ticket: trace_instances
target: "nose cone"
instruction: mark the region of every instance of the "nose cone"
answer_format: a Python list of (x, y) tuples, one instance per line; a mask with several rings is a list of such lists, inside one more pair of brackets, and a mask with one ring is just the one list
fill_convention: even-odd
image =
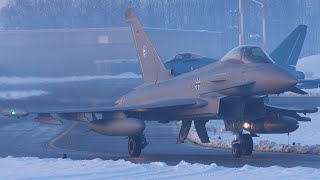
[(293, 87), (299, 82), (295, 77), (285, 70), (279, 67), (275, 67), (277, 66), (273, 67), (272, 67), (267, 76), (267, 80), (270, 92), (276, 94), (282, 93), (286, 91), (288, 91)]
[(285, 87), (289, 88), (293, 87), (297, 84), (298, 84), (299, 81), (289, 73), (283, 70), (282, 70), (278, 72), (276, 76), (276, 81), (278, 81), (278, 83), (283, 85)]

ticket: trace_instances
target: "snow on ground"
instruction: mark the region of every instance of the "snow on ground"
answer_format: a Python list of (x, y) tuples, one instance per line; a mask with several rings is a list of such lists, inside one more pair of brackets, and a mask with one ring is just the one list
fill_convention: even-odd
[(26, 90), (22, 91), (12, 90), (10, 91), (0, 91), (0, 99), (11, 100), (23, 99), (36, 96), (41, 96), (48, 95), (49, 93), (49, 92), (41, 90)]
[[(313, 120), (310, 122), (300, 122), (298, 130), (290, 133), (289, 140), (288, 144), (288, 134), (259, 134), (260, 137), (253, 138), (254, 144), (254, 150), (259, 151), (285, 152), (303, 153), (310, 154), (320, 154), (320, 116), (320, 112), (315, 113), (307, 115)], [(222, 120), (216, 120), (207, 122), (207, 128), (210, 139), (210, 143), (205, 144), (200, 141), (193, 126), (188, 136), (189, 140), (197, 144), (208, 147), (225, 148), (231, 148), (231, 142), (233, 141), (234, 137), (232, 133), (228, 131), (225, 131), (224, 124)]]
[(308, 56), (303, 58), (302, 58), (297, 61), (296, 69), (299, 71), (304, 72), (306, 76), (306, 79), (309, 79), (320, 78), (320, 73), (318, 68), (320, 64), (320, 56), (319, 54), (317, 55)]
[(141, 78), (141, 75), (138, 75), (134, 73), (129, 72), (117, 75), (113, 75), (93, 76), (80, 76), (60, 77), (11, 77), (1, 76), (0, 79), (0, 84), (12, 85), (27, 84), (31, 84), (50, 83), (58, 83), (73, 82), (84, 81), (95, 80), (114, 79), (128, 79), (126, 78), (132, 79)]
[(144, 179), (210, 179), (219, 178), (219, 180), (228, 179), (244, 179), (248, 180), (265, 179), (278, 179), (282, 178), (289, 179), (316, 179), (320, 177), (320, 169), (302, 167), (286, 168), (275, 166), (264, 168), (260, 168), (246, 165), (241, 168), (229, 168), (218, 166), (215, 164), (208, 165), (196, 164), (190, 164), (183, 161), (175, 166), (169, 166), (161, 162), (155, 162), (148, 164), (136, 164), (122, 160), (112, 161), (114, 160), (103, 160), (99, 159), (89, 160), (52, 159), (43, 159), (27, 157), (25, 158), (16, 158), (9, 157), (5, 158), (0, 158), (0, 179), (79, 179), (129, 179), (127, 180), (135, 179), (143, 180)]

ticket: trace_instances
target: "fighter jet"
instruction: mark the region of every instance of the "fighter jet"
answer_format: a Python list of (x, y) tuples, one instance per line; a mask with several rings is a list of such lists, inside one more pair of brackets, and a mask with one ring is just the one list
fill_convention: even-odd
[[(270, 56), (275, 63), (280, 67), (292, 74), (295, 78), (299, 80), (297, 87), (304, 89), (311, 89), (320, 87), (320, 79), (305, 79), (305, 73), (297, 70), (296, 71), (296, 66), (302, 49), (307, 32), (307, 25), (299, 25), (270, 53)], [(203, 57), (199, 55), (191, 53), (180, 53), (182, 54), (177, 54), (174, 58), (169, 60), (164, 63), (165, 67), (172, 70), (174, 75), (180, 75), (208, 65), (216, 62), (220, 59), (214, 59), (206, 57)], [(300, 92), (304, 95), (306, 93)]]
[(233, 49), (217, 62), (193, 71), (175, 77), (171, 71), (167, 70), (132, 9), (128, 9), (125, 13), (125, 18), (131, 26), (144, 83), (120, 98), (113, 107), (102, 107), (79, 109), (72, 109), (52, 110), (41, 112), (27, 111), (4, 111), (3, 115), (21, 117), (31, 114), (58, 114), (66, 116), (76, 116), (83, 113), (92, 115), (92, 120), (88, 123), (91, 130), (104, 135), (113, 136), (128, 136), (128, 152), (131, 157), (140, 157), (141, 151), (148, 145), (144, 132), (146, 121), (156, 121), (160, 123), (167, 123), (173, 121), (182, 121), (181, 129), (177, 138), (177, 143), (183, 143), (186, 139), (193, 121), (199, 137), (203, 143), (208, 143), (209, 139), (205, 125), (209, 120), (224, 119), (226, 130), (234, 132), (235, 139), (232, 143), (232, 156), (252, 155), (253, 145), (252, 137), (260, 133), (288, 133), (296, 130), (299, 125), (298, 121), (309, 121), (311, 120), (296, 113), (313, 113), (318, 109), (290, 109), (268, 105), (263, 100), (266, 95), (277, 94), (293, 89), (298, 82), (291, 74), (275, 65), (273, 61), (260, 47), (252, 46), (241, 46)]
[[(307, 32), (307, 25), (299, 25), (270, 53), (270, 56), (277, 65), (291, 73), (294, 77), (300, 80), (300, 84), (299, 86), (303, 88), (307, 87), (308, 88), (310, 84), (310, 81), (313, 82), (312, 80), (304, 80), (306, 75), (302, 72), (296, 70), (296, 67), (303, 45)], [(172, 59), (169, 60), (164, 63), (167, 69), (172, 69), (175, 75), (179, 75), (193, 70), (198, 69), (212, 63), (219, 61), (219, 59), (214, 59), (206, 57), (202, 57), (196, 54), (188, 53), (182, 53), (177, 55)], [(303, 85), (306, 84), (306, 86)]]

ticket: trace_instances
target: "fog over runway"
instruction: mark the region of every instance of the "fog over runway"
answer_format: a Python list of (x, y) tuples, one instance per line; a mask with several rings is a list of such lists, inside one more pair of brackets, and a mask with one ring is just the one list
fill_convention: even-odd
[[(176, 138), (178, 134), (178, 129), (175, 123), (163, 124), (152, 122), (146, 122), (146, 135), (149, 145), (143, 150), (141, 158), (129, 158), (127, 152), (127, 137), (110, 137), (97, 134), (89, 131), (85, 123), (82, 123), (63, 120), (64, 124), (60, 126), (53, 125), (41, 124), (32, 120), (32, 116), (25, 118), (15, 119), (3, 117), (0, 123), (0, 136), (2, 144), (0, 147), (0, 156), (4, 157), (8, 156), (21, 157), (31, 156), (43, 158), (53, 157), (54, 158), (62, 157), (65, 152), (69, 158), (76, 159), (92, 159), (96, 158), (117, 160), (118, 159), (123, 159), (139, 163), (144, 163), (161, 161), (174, 166), (183, 160), (187, 162), (208, 164), (215, 163), (218, 165), (229, 167), (241, 167), (246, 164), (261, 167), (267, 167), (275, 165), (286, 167), (302, 166), (320, 168), (320, 155), (315, 155), (253, 152), (253, 156), (236, 159), (232, 158), (230, 149), (218, 149), (201, 147), (186, 141), (184, 144), (176, 144)], [(60, 83), (7, 85), (0, 90), (5, 91), (25, 91), (33, 89), (37, 89), (49, 92), (48, 95), (35, 96), (21, 99), (1, 99), (1, 106), (25, 108), (36, 110), (37, 109), (74, 108), (89, 107), (101, 105), (108, 106), (112, 106), (114, 101), (123, 94), (142, 82), (139, 78), (131, 78), (129, 79), (112, 79), (81, 81), (76, 82)], [(310, 103), (319, 106), (320, 102), (319, 98), (302, 97), (286, 98), (275, 97), (269, 101), (288, 105), (297, 104), (300, 102)]]

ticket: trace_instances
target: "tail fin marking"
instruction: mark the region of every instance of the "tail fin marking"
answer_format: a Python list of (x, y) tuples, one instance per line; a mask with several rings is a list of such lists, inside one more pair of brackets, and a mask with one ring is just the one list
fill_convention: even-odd
[(125, 17), (128, 23), (130, 24), (136, 47), (138, 58), (140, 65), (143, 77), (144, 83), (157, 83), (157, 81), (168, 80), (171, 76), (171, 75), (170, 71), (166, 69), (162, 61), (154, 47), (152, 43), (145, 32), (141, 24), (138, 19), (134, 14), (133, 10), (132, 9), (128, 9), (125, 13)]

